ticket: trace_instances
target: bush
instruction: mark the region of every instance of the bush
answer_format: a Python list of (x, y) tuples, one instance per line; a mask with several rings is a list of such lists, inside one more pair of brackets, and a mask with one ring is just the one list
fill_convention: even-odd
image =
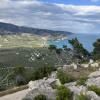
[(61, 82), (63, 84), (71, 82), (75, 80), (72, 76), (67, 74), (62, 70), (58, 70), (57, 72), (57, 76), (58, 78)]
[(14, 68), (13, 72), (14, 70), (14, 74), (12, 74), (13, 79), (15, 79), (16, 85), (22, 85), (27, 84), (30, 80), (34, 80), (32, 81), (40, 79), (44, 77), (46, 77), (55, 69), (53, 67), (45, 66), (43, 67), (39, 67), (35, 69), (36, 68), (32, 69), (27, 69), (27, 70), (23, 67), (18, 67)]
[(91, 91), (94, 91), (96, 94), (100, 96), (100, 88), (96, 87), (98, 86), (93, 85), (91, 86), (90, 86), (87, 88)]
[(33, 72), (33, 76), (32, 80), (36, 80), (40, 79), (44, 77), (46, 77), (52, 72), (54, 68), (46, 66), (38, 68)]
[(92, 45), (94, 46), (93, 55), (96, 60), (99, 60), (100, 58), (100, 38), (98, 39), (97, 39), (95, 43)]
[(41, 94), (37, 96), (32, 100), (47, 100), (45, 95)]
[(83, 94), (78, 95), (76, 96), (76, 100), (89, 100), (87, 96)]
[(63, 86), (59, 86), (57, 89), (57, 95), (56, 100), (71, 100), (72, 98), (72, 92), (70, 91), (71, 90)]
[(87, 77), (82, 77), (77, 81), (77, 85), (87, 85), (85, 83), (87, 79)]
[(24, 100), (30, 100), (32, 99), (26, 98), (21, 99)]

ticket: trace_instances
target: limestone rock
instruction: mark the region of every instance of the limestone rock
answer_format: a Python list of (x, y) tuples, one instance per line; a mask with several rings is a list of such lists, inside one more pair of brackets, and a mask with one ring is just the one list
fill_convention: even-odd
[(100, 71), (96, 71), (92, 73), (88, 76), (90, 78), (95, 77), (93, 78), (100, 77)]
[(65, 87), (69, 88), (74, 94), (76, 94), (85, 93), (87, 90), (88, 89), (84, 86), (76, 86), (76, 82), (70, 82), (72, 83), (65, 84)]
[(86, 95), (92, 100), (100, 100), (100, 98), (95, 92), (91, 91), (87, 91)]
[(98, 78), (89, 78), (86, 83), (88, 85), (86, 86), (97, 85), (95, 86), (100, 87), (100, 77), (96, 77)]

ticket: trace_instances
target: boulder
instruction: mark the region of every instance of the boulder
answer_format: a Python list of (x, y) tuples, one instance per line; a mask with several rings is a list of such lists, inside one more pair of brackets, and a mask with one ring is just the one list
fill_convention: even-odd
[(84, 93), (84, 95), (87, 90), (87, 88), (86, 87), (82, 85), (83, 86), (76, 86), (76, 82), (72, 82), (70, 83), (65, 84), (65, 87), (69, 88), (74, 94), (78, 94), (79, 96), (80, 93)]
[(65, 85), (63, 86), (68, 87), (76, 86), (76, 83), (78, 82), (72, 82), (68, 83), (63, 84)]
[(88, 97), (92, 100), (100, 100), (100, 98), (95, 92), (91, 91), (87, 91), (86, 93), (87, 97)]
[(81, 64), (81, 67), (86, 68), (90, 67), (89, 66), (89, 64)]
[(100, 71), (96, 71), (92, 73), (87, 77), (92, 78), (95, 77), (93, 78), (100, 77)]
[(56, 90), (51, 89), (53, 90), (43, 89), (36, 89), (32, 90), (29, 92), (28, 93), (25, 97), (25, 100), (27, 99), (28, 100), (33, 100), (34, 97), (41, 94), (45, 95), (47, 98), (47, 100), (56, 100)]
[(86, 81), (86, 85), (89, 86), (94, 85), (98, 87), (100, 87), (100, 77), (96, 77), (98, 78), (90, 78)]
[(72, 62), (71, 66), (75, 71), (78, 67), (77, 64), (73, 63)]
[(89, 65), (92, 67), (99, 67), (99, 64), (97, 63), (93, 63)]

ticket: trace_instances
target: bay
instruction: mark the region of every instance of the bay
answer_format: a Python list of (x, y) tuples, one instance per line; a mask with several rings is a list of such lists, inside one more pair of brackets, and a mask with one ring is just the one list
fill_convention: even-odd
[(96, 40), (100, 38), (100, 34), (72, 34), (74, 35), (69, 35), (67, 39), (63, 40), (56, 40), (58, 41), (53, 40), (49, 40), (48, 43), (51, 44), (55, 45), (59, 48), (62, 48), (64, 44), (65, 45), (66, 45), (70, 48), (72, 48), (70, 44), (69, 45), (68, 40), (69, 40), (73, 38), (78, 38), (79, 41), (83, 44), (84, 48), (86, 48), (90, 53), (93, 49), (93, 44)]

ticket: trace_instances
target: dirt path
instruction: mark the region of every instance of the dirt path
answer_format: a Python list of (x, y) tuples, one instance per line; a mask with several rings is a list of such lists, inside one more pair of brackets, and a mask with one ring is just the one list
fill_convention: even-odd
[(27, 89), (25, 90), (24, 90), (11, 94), (1, 97), (0, 96), (0, 100), (22, 100), (28, 92), (30, 90)]

